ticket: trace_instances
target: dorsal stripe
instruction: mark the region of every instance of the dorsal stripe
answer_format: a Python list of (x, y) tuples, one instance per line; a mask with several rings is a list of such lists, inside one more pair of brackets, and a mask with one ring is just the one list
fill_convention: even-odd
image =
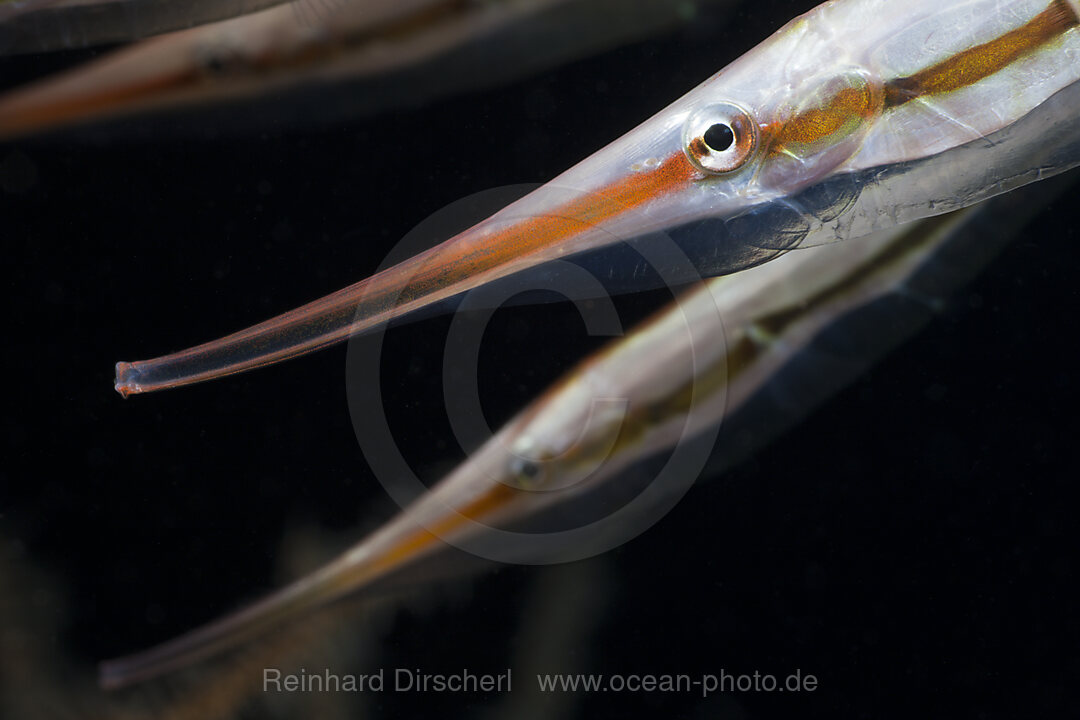
[(1048, 8), (1025, 24), (991, 41), (972, 47), (912, 75), (892, 80), (885, 84), (885, 108), (895, 107), (922, 96), (946, 93), (971, 85), (996, 73), (1026, 54), (1034, 51), (1080, 23), (1077, 12), (1067, 0), (1054, 0)]

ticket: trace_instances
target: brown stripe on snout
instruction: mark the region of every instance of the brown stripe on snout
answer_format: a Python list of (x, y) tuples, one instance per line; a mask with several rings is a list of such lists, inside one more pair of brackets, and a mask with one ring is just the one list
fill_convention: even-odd
[(947, 93), (973, 84), (996, 73), (1023, 56), (1037, 49), (1080, 23), (1077, 13), (1066, 0), (1054, 0), (1048, 8), (1022, 26), (1010, 31), (998, 38), (963, 51), (913, 75), (892, 80), (885, 84), (885, 108), (896, 107), (921, 96)]

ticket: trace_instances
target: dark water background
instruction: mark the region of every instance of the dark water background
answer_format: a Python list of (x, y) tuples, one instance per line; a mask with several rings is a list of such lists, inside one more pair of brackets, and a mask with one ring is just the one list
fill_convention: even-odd
[[(173, 637), (275, 586), (275, 555), (286, 529), (305, 522), (349, 538), (393, 511), (357, 446), (344, 399), (344, 348), (187, 390), (124, 400), (112, 391), (112, 363), (152, 356), (228, 333), (364, 277), (417, 221), (467, 193), (513, 183), (542, 182), (648, 117), (808, 5), (772, 1), (705, 18), (679, 31), (504, 87), (382, 115), (299, 127), (249, 118), (251, 132), (208, 132), (195, 112), (111, 131), (0, 144), (0, 160), (25, 168), (0, 191), (7, 302), (0, 529), (34, 563), (58, 579), (70, 602), (53, 643), (81, 667)], [(1053, 204), (928, 328), (798, 427), (723, 477), (705, 479), (653, 530), (593, 563), (604, 575), (593, 624), (566, 647), (575, 669), (608, 673), (813, 673), (821, 686), (811, 694), (748, 693), (710, 698), (673, 694), (576, 695), (571, 703), (575, 717), (907, 717), (922, 710), (934, 716), (1074, 715), (1078, 710), (1076, 497), (1078, 388), (1072, 316), (1077, 307), (1075, 189)], [(526, 607), (539, 570), (511, 568), (472, 584), (457, 601), (399, 615), (378, 651), (380, 666), (500, 672), (528, 647)], [(572, 307), (552, 305), (500, 312), (485, 340), (481, 382), (492, 423), (501, 422), (600, 341), (586, 335)], [(395, 329), (388, 340), (386, 393), (403, 453), (434, 477), (460, 459), (440, 412), (441, 345), (448, 321), (439, 318)], [(384, 717), (475, 716), (492, 706), (485, 696), (403, 694), (379, 697)], [(5, 86), (87, 53), (6, 62)], [(619, 301), (629, 321), (665, 300), (660, 292)]]

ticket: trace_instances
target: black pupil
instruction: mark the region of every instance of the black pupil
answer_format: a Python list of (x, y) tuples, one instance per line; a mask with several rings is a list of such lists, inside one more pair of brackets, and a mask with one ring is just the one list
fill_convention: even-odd
[(537, 463), (527, 460), (518, 458), (516, 470), (518, 474), (525, 479), (534, 479), (540, 475), (540, 468)]
[(711, 126), (705, 133), (703, 138), (706, 144), (713, 150), (717, 152), (722, 152), (730, 148), (733, 143), (735, 138), (733, 130), (726, 124), (719, 123)]

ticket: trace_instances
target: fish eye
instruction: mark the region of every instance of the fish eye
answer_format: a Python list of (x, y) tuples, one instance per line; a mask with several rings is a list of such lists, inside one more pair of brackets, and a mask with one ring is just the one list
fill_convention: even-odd
[(224, 76), (236, 70), (241, 65), (241, 58), (238, 52), (226, 44), (214, 44), (200, 47), (196, 51), (196, 64), (204, 76), (215, 77)]
[(684, 143), (687, 155), (696, 166), (710, 174), (722, 174), (731, 172), (741, 167), (751, 158), (758, 143), (758, 126), (749, 113), (739, 106), (729, 103), (720, 103), (703, 108), (692, 114), (685, 126)]
[(524, 486), (528, 486), (540, 479), (543, 473), (543, 468), (539, 462), (518, 456), (511, 461), (511, 472), (515, 481)]

